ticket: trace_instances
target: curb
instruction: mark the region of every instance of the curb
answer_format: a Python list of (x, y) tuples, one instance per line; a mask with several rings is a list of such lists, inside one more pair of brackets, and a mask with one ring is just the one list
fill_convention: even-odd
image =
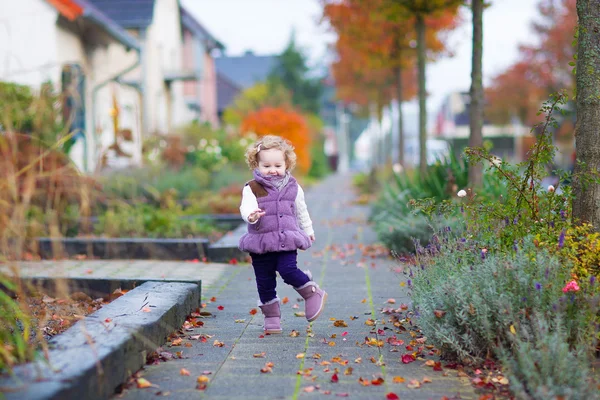
[(207, 255), (208, 259), (212, 262), (222, 262), (226, 263), (233, 259), (240, 261), (244, 261), (248, 254), (239, 250), (238, 245), (240, 237), (247, 232), (247, 226), (245, 223), (238, 226), (237, 228), (230, 232), (214, 243), (208, 246)]
[(13, 376), (0, 377), (0, 387), (5, 390), (4, 397), (9, 400), (45, 400), (76, 399), (97, 400), (110, 398), (115, 393), (115, 389), (146, 363), (146, 355), (164, 343), (168, 334), (178, 329), (188, 315), (199, 305), (199, 286), (194, 283), (146, 282), (93, 313), (50, 341), (49, 362), (43, 360), (16, 367)]
[(147, 238), (104, 238), (100, 237), (82, 238), (58, 238), (40, 237), (36, 239), (39, 250), (38, 254), (44, 259), (51, 259), (64, 253), (70, 256), (77, 255), (85, 255), (92, 256), (102, 259), (152, 259), (175, 260), (186, 260), (201, 259), (206, 255), (209, 245), (209, 240), (205, 238), (177, 238), (173, 239)]

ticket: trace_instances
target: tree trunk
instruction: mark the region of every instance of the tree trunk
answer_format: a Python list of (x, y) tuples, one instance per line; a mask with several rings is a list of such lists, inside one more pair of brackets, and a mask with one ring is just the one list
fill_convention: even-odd
[(427, 121), (426, 98), (426, 71), (425, 26), (424, 15), (420, 14), (417, 14), (416, 19), (417, 43), (418, 84), (419, 112), (419, 141), (420, 155), (419, 166), (422, 174), (426, 173), (427, 163), (427, 151), (426, 147), (427, 139)]
[(576, 67), (577, 111), (576, 136), (576, 156), (577, 160), (573, 185), (574, 194), (573, 207), (573, 216), (576, 221), (592, 223), (596, 230), (600, 230), (600, 185), (592, 182), (584, 183), (580, 174), (597, 174), (600, 170), (600, 56), (600, 2), (596, 0), (577, 0), (576, 4), (579, 22), (578, 55)]
[(403, 90), (402, 71), (402, 67), (397, 67), (394, 74), (396, 79), (396, 96), (398, 108), (398, 152), (399, 150), (398, 163), (404, 167), (404, 140), (403, 119), (402, 106), (403, 100), (402, 96)]
[[(483, 108), (484, 102), (482, 75), (483, 32), (483, 12), (484, 0), (472, 0), (472, 20), (473, 27), (472, 50), (472, 66), (470, 96), (471, 100), (470, 107), (470, 128), (469, 147), (481, 147), (483, 143), (482, 129), (483, 125), (484, 112)], [(472, 188), (480, 188), (482, 184), (483, 167), (481, 163), (477, 163), (469, 166), (469, 183)]]

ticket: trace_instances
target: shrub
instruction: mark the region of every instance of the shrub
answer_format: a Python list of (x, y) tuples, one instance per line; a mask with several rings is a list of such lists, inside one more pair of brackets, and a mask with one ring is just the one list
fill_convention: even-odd
[(564, 316), (563, 325), (568, 343), (573, 346), (593, 343), (596, 332), (594, 321), (598, 308), (599, 295), (592, 295), (592, 287), (586, 287), (579, 293), (564, 293), (562, 289), (570, 278), (569, 269), (564, 267), (559, 258), (538, 249), (532, 244), (527, 245), (515, 254), (502, 253), (490, 255), (482, 251), (476, 243), (459, 240), (453, 252), (447, 247), (437, 250), (442, 256), (432, 258), (430, 266), (422, 262), (421, 268), (413, 268), (413, 299), (424, 334), (448, 356), (468, 360), (480, 361), (490, 354), (494, 354), (498, 346), (510, 346), (513, 335), (520, 329), (530, 330), (536, 328), (531, 317), (535, 314), (548, 319), (555, 315)]
[(577, 400), (599, 399), (600, 395), (591, 378), (593, 374), (590, 365), (590, 357), (589, 350), (586, 346), (578, 345), (573, 349), (568, 339), (568, 334), (564, 328), (564, 323), (560, 318), (553, 316), (537, 318), (533, 316), (529, 329), (522, 328), (519, 335), (513, 335), (511, 341), (511, 347), (499, 350), (505, 374), (509, 379), (511, 391), (520, 399), (542, 400), (559, 398)]

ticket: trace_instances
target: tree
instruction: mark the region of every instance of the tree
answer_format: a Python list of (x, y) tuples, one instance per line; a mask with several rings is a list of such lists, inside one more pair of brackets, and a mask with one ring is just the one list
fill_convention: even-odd
[(310, 69), (307, 65), (306, 57), (301, 50), (297, 47), (293, 33), (286, 48), (278, 58), (278, 62), (268, 79), (278, 81), (292, 93), (292, 102), (304, 112), (316, 114), (320, 113), (320, 100), (323, 93), (323, 86), (320, 79), (316, 78), (309, 78), (307, 75)]
[(495, 123), (503, 124), (510, 123), (513, 117), (518, 117), (522, 123), (531, 126), (538, 122), (537, 112), (544, 101), (549, 95), (563, 89), (571, 90), (575, 88), (575, 79), (570, 69), (569, 64), (575, 53), (575, 49), (572, 43), (576, 29), (577, 19), (575, 4), (577, 0), (547, 0), (539, 2), (540, 17), (533, 25), (533, 33), (537, 36), (535, 46), (521, 46), (519, 60), (492, 80), (490, 86), (486, 91), (486, 117)]
[(292, 108), (292, 94), (280, 81), (269, 80), (265, 82), (260, 82), (238, 94), (231, 105), (225, 110), (223, 118), (226, 124), (230, 125), (239, 126), (245, 117), (249, 114), (265, 107), (273, 107)]
[(260, 136), (270, 134), (278, 135), (287, 139), (293, 143), (297, 157), (297, 167), (303, 173), (307, 173), (311, 165), (311, 158), (310, 154), (311, 148), (312, 138), (308, 124), (304, 117), (295, 111), (283, 108), (265, 107), (246, 116), (241, 125), (241, 131), (245, 134), (254, 133)]
[(419, 134), (420, 162), (419, 166), (421, 173), (426, 173), (427, 161), (426, 157), (427, 123), (426, 96), (426, 51), (427, 19), (434, 17), (449, 17), (448, 21), (451, 23), (446, 29), (455, 27), (456, 19), (459, 7), (463, 2), (463, 0), (393, 0), (415, 17), (415, 27), (417, 38), (418, 93), (419, 103)]
[[(482, 147), (483, 143), (483, 138), (482, 131), (484, 115), (483, 109), (484, 101), (482, 74), (483, 34), (483, 18), (484, 0), (472, 0), (471, 4), (472, 12), (472, 66), (470, 96), (470, 126), (469, 147)], [(482, 187), (483, 166), (479, 163), (472, 163), (469, 167), (469, 182), (472, 187), (477, 188)]]
[(600, 30), (600, 3), (596, 0), (577, 0), (576, 4), (579, 20), (576, 71), (576, 95), (577, 113), (576, 136), (576, 157), (578, 162), (575, 167), (573, 217), (580, 222), (588, 222), (593, 224), (596, 230), (600, 230), (600, 185), (597, 181), (591, 182), (586, 182), (584, 176), (592, 174), (597, 176), (600, 170)]

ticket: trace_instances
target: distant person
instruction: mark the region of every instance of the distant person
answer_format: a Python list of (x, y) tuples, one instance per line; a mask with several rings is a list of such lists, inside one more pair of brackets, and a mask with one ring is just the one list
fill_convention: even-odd
[(278, 136), (268, 135), (261, 138), (246, 151), (246, 162), (253, 171), (254, 179), (245, 184), (243, 189), (240, 209), (241, 215), (248, 225), (248, 232), (240, 238), (239, 249), (250, 253), (255, 274), (259, 298), (259, 305), (264, 315), (264, 333), (282, 333), (281, 323), (280, 301), (276, 293), (276, 272), (305, 299), (305, 316), (309, 322), (315, 320), (322, 312), (327, 295), (313, 280), (310, 271), (301, 271), (297, 266), (297, 249), (304, 250), (310, 248), (315, 239), (312, 223), (304, 198), (304, 192), (290, 172), (296, 164), (296, 155), (290, 142)]

